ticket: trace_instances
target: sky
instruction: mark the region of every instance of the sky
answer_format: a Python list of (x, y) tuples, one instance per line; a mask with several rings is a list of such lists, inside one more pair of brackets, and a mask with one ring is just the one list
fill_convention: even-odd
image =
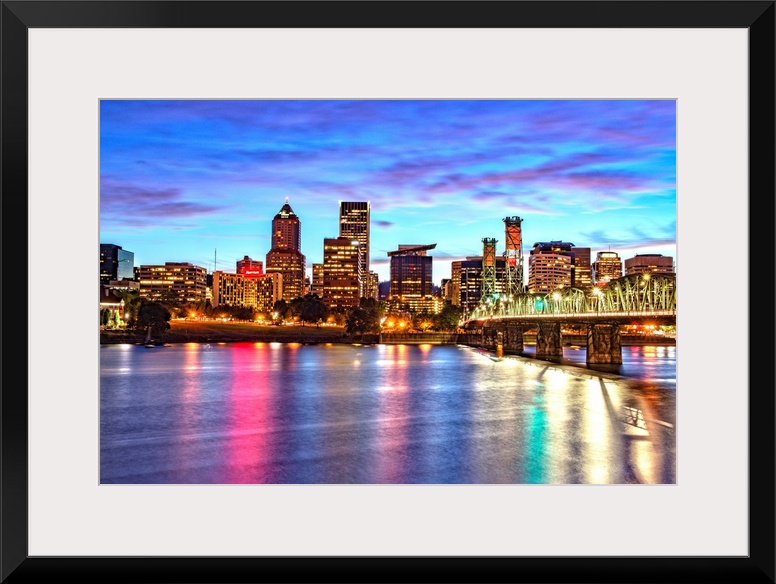
[(370, 264), (382, 282), (389, 279), (389, 252), (403, 244), (432, 245), (434, 284), (450, 277), (451, 262), (482, 254), (482, 238), (495, 238), (497, 255), (504, 254), (505, 216), (522, 218), (523, 252), (527, 275), (528, 255), (534, 243), (559, 240), (590, 249), (592, 262), (600, 251), (614, 250), (624, 260), (637, 254), (655, 253), (676, 258), (676, 109), (674, 100), (101, 100), (100, 105), (100, 243), (116, 244), (133, 253), (135, 265), (185, 261), (207, 268), (235, 272), (235, 262), (245, 256), (264, 262), (271, 245), (271, 220), (287, 200), (301, 221), (302, 248), (310, 277), (312, 263), (322, 263), (324, 238), (338, 236), (339, 201), (370, 201), (371, 213)]

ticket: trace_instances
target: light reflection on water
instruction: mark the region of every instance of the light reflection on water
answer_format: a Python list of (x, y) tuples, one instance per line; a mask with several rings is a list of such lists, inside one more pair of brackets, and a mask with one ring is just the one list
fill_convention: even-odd
[[(466, 347), (421, 345), (311, 346), (259, 343), (183, 344), (149, 350), (141, 346), (111, 345), (101, 346), (100, 399), (101, 483), (201, 483), (236, 484), (275, 483), (478, 484), (673, 483), (675, 479), (675, 347), (623, 347), (623, 369), (632, 375), (599, 376), (581, 367), (568, 368), (541, 361), (511, 358), (497, 359)], [(623, 411), (643, 411), (648, 422), (646, 441), (640, 436), (637, 449), (628, 437), (634, 430), (624, 420)], [(580, 350), (568, 359), (564, 350), (564, 362), (575, 362)]]

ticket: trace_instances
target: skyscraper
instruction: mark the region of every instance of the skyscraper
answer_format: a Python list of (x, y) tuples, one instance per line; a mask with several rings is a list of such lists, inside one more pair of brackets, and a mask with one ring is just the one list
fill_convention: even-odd
[(608, 251), (597, 252), (596, 260), (592, 265), (594, 275), (595, 283), (600, 286), (605, 284), (615, 279), (622, 277), (623, 266), (622, 261), (616, 252)]
[(323, 297), (324, 268), (324, 263), (312, 263), (312, 274), (311, 293), (316, 295), (322, 299)]
[(113, 280), (132, 280), (134, 277), (134, 253), (125, 250), (120, 246), (112, 244), (100, 244), (100, 283), (107, 284)]
[(541, 293), (550, 292), (562, 288), (568, 288), (572, 286), (572, 267), (575, 259), (572, 252), (573, 244), (560, 241), (536, 242), (529, 255), (529, 268), (528, 289), (529, 293)]
[(277, 273), (283, 276), (282, 297), (286, 302), (305, 295), (305, 257), (301, 252), (301, 221), (290, 206), (287, 197), (285, 203), (272, 221), (272, 249), (266, 254), (266, 274)]
[(581, 247), (573, 246), (572, 251), (574, 257), (572, 269), (572, 287), (579, 288), (588, 288), (593, 285), (592, 276), (591, 253), (591, 248), (587, 247)]
[[(482, 296), (483, 276), (483, 256), (468, 256), (462, 261), (455, 261), (451, 262), (450, 298), (453, 305), (460, 306), (464, 316), (468, 316), (479, 304)], [(504, 286), (506, 279), (506, 259), (495, 257), (495, 277), (496, 283), (493, 293), (499, 295), (506, 292)]]
[(350, 308), (358, 306), (360, 301), (360, 282), (359, 275), (361, 270), (360, 265), (361, 257), (359, 241), (348, 237), (324, 238), (323, 260), (323, 294), (322, 301), (330, 308)]
[(374, 295), (371, 289), (369, 276), (370, 266), (369, 256), (370, 252), (370, 205), (369, 201), (351, 202), (340, 201), (339, 220), (339, 236), (359, 241), (361, 272), (359, 276), (360, 282), (360, 296), (365, 297), (370, 297)]
[(398, 250), (387, 252), (390, 259), (390, 300), (402, 304), (407, 304), (410, 310), (417, 311), (425, 309), (431, 311), (433, 293), (432, 272), (433, 257), (426, 255), (426, 251), (436, 248), (436, 244), (428, 245), (399, 245)]

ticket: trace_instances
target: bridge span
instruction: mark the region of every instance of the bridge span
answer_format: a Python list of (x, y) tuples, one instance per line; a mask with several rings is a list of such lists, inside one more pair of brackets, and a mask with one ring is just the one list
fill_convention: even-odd
[(469, 319), (462, 324), (463, 333), (459, 337), (461, 343), (502, 353), (521, 354), (524, 348), (523, 335), (526, 330), (536, 329), (536, 358), (554, 360), (563, 356), (562, 325), (587, 329), (587, 364), (622, 365), (621, 326), (634, 323), (662, 325), (676, 325), (676, 274), (634, 274), (613, 281), (606, 286), (589, 290), (569, 288), (545, 294), (523, 294), (513, 297), (498, 295), (483, 300)]

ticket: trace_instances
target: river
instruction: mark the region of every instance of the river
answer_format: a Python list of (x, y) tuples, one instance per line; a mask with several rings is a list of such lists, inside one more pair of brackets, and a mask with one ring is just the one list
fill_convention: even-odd
[(584, 348), (565, 348), (561, 364), (510, 356), (502, 358), (463, 346), (413, 345), (309, 345), (270, 343), (188, 343), (149, 349), (135, 344), (100, 346), (100, 483), (107, 484), (671, 484), (675, 482), (676, 346), (624, 346), (622, 366), (615, 372), (597, 372), (584, 366)]

